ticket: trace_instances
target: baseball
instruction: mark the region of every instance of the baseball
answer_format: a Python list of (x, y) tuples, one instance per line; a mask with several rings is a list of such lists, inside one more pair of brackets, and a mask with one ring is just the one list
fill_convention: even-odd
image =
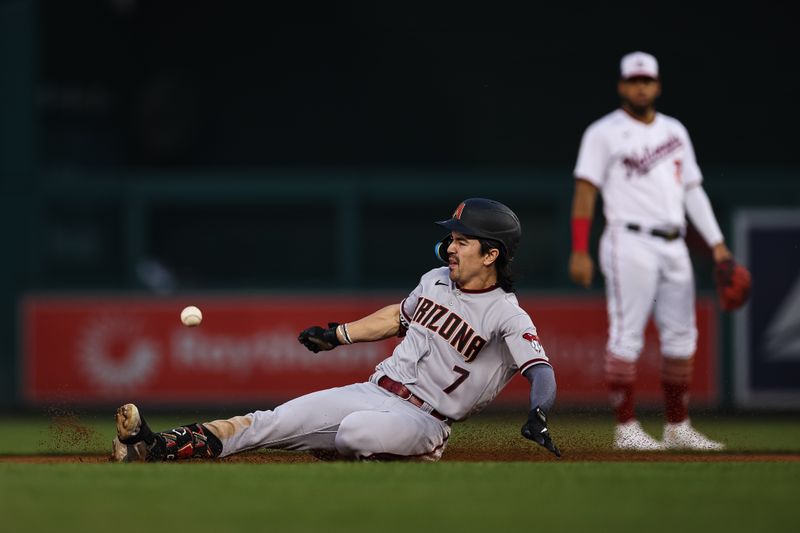
[(182, 310), (181, 315), (181, 321), (185, 326), (192, 327), (197, 326), (201, 323), (202, 319), (202, 313), (198, 307), (192, 306), (187, 306)]

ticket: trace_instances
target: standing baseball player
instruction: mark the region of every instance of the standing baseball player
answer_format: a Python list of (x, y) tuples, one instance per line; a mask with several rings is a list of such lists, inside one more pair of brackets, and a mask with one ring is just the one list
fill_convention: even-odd
[[(661, 92), (657, 59), (650, 54), (634, 51), (622, 58), (618, 92), (622, 101), (621, 107), (591, 124), (583, 135), (574, 174), (575, 186), (572, 210), (573, 249), (569, 263), (570, 276), (576, 283), (588, 287), (592, 282), (594, 266), (588, 251), (589, 232), (598, 190), (602, 193), (606, 223), (599, 247), (600, 267), (605, 278), (609, 327), (605, 364), (605, 376), (616, 415), (614, 446), (620, 449), (641, 450), (678, 449), (721, 450), (724, 446), (693, 429), (688, 416), (688, 393), (697, 338), (693, 273), (688, 251), (684, 241), (686, 213), (712, 250), (714, 261), (718, 263), (731, 259), (708, 198), (702, 187), (702, 177), (687, 130), (679, 121), (656, 111), (654, 104)], [(645, 433), (634, 417), (634, 387), (637, 361), (643, 346), (644, 329), (652, 312), (659, 332), (666, 421), (662, 442)]]
[(116, 410), (117, 435), (113, 443), (113, 459), (120, 461), (142, 460), (159, 461), (194, 457), (215, 458), (259, 448), (304, 450), (351, 459), (419, 458), (438, 461), (445, 449), (453, 422), (462, 421), (489, 404), (518, 371), (531, 382), (530, 411), (521, 434), (560, 457), (547, 428), (546, 412), (553, 406), (556, 393), (554, 373), (529, 315), (520, 307), (513, 292), (509, 266), (522, 235), (518, 218), (507, 206), (489, 199), (473, 198), (460, 203), (451, 219), (437, 223), (451, 232), (437, 245), (437, 254), (447, 265), (424, 274), (416, 288), (401, 303), (390, 305), (354, 322), (310, 327), (299, 334), (299, 341), (315, 353), (354, 343), (375, 341), (395, 336), (404, 337), (391, 356), (379, 363), (367, 382), (310, 393), (269, 410), (201, 424), (192, 424), (157, 433), (150, 430), (134, 404), (127, 404)]

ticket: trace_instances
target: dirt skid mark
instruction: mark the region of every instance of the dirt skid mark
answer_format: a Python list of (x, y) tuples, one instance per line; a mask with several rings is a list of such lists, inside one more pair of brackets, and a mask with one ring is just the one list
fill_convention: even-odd
[(50, 419), (47, 442), (40, 443), (43, 447), (58, 450), (70, 450), (91, 449), (101, 438), (96, 430), (83, 424), (77, 414), (72, 409), (51, 406), (47, 410), (47, 414)]

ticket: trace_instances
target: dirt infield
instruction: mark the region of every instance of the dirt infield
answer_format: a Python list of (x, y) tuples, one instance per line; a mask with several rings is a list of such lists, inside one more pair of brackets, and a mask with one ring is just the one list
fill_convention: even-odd
[[(503, 453), (459, 451), (453, 451), (445, 454), (441, 462), (509, 462), (513, 461), (532, 462), (552, 462), (556, 461), (575, 462), (660, 462), (671, 463), (694, 462), (795, 462), (800, 461), (800, 453), (715, 453), (696, 453), (614, 452), (586, 451), (567, 453), (560, 459), (545, 454)], [(75, 463), (96, 464), (109, 462), (108, 455), (88, 454), (53, 454), (49, 455), (0, 455), (0, 463), (37, 464), (66, 464)], [(270, 464), (310, 463), (323, 462), (309, 454), (296, 452), (250, 452), (218, 460), (221, 463)], [(192, 460), (192, 462), (201, 462), (201, 460)]]

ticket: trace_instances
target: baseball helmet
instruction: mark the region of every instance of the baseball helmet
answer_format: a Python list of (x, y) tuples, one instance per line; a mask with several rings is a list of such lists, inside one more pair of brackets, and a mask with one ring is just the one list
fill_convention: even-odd
[[(450, 231), (454, 231), (470, 236), (498, 241), (501, 246), (501, 250), (509, 260), (514, 257), (521, 235), (521, 226), (518, 218), (512, 210), (500, 202), (483, 198), (470, 198), (460, 203), (449, 220), (435, 222)], [(436, 245), (436, 254), (442, 261), (447, 262), (447, 247), (449, 243), (449, 235)]]

